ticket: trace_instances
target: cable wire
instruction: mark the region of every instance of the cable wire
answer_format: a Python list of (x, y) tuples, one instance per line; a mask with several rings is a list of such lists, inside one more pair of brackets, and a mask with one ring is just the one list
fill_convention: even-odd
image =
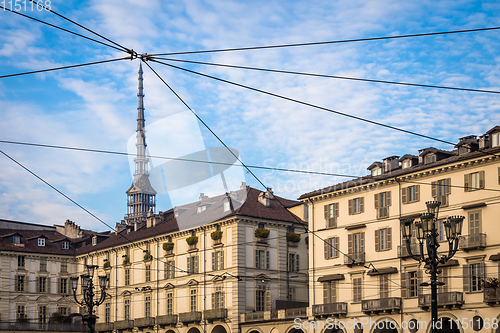
[(69, 33), (92, 41), (115, 49), (119, 51), (125, 52), (125, 51), (112, 45), (103, 42), (83, 35), (77, 33), (60, 27), (44, 21), (25, 14), (10, 9), (0, 5), (0, 8), (4, 8), (3, 9), (22, 16), (30, 19), (35, 21), (52, 27)]
[(500, 27), (489, 27), (487, 28), (468, 29), (449, 31), (425, 33), (411, 34), (392, 36), (388, 36), (365, 38), (351, 39), (330, 41), (316, 42), (285, 44), (262, 46), (245, 47), (207, 50), (189, 51), (181, 52), (159, 53), (150, 54), (151, 56), (193, 54), (221, 52), (253, 50), (263, 49), (282, 48), (304, 46), (322, 45), (331, 44), (372, 41), (398, 39), (405, 38), (420, 37), (453, 34), (486, 31), (498, 30)]
[(170, 61), (181, 62), (204, 65), (250, 70), (277, 73), (299, 75), (316, 77), (358, 81), (376, 83), (392, 84), (397, 85), (420, 87), (429, 88), (446, 89), (460, 91), (476, 92), (485, 93), (500, 94), (500, 91), (455, 87), (423, 84), (404, 82), (380, 80), (372, 79), (360, 78), (341, 76), (321, 74), (282, 70), (263, 68), (243, 66), (195, 61), (158, 57), (153, 57), (153, 59), (157, 59)]
[(59, 70), (73, 68), (86, 66), (98, 64), (105, 63), (113, 62), (123, 60), (129, 60), (132, 58), (130, 57), (125, 57), (123, 58), (111, 59), (107, 60), (99, 61), (88, 63), (73, 65), (66, 66), (54, 68), (39, 70), (27, 72), (12, 74), (4, 75), (0, 76), (0, 79), (5, 78), (20, 76), (31, 74), (46, 72), (54, 71)]

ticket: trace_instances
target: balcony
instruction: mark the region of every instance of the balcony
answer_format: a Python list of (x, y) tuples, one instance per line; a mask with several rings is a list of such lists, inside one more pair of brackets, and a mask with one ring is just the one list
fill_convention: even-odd
[[(463, 292), (445, 292), (443, 293), (438, 293), (437, 297), (438, 307), (445, 307), (452, 310), (453, 307), (460, 308), (464, 302), (463, 301)], [(431, 297), (430, 293), (425, 295), (420, 295), (418, 299), (418, 305), (423, 309), (428, 309), (431, 305)]]
[(344, 264), (350, 267), (354, 265), (361, 265), (365, 263), (365, 253), (363, 252), (354, 252), (356, 253), (351, 253), (347, 255), (344, 255)]
[(220, 308), (218, 309), (205, 310), (204, 313), (204, 319), (211, 321), (217, 320), (221, 320), (227, 318), (228, 314), (228, 312), (226, 308)]
[(264, 320), (264, 311), (260, 311), (258, 312), (254, 312), (246, 313), (245, 316), (245, 321), (247, 322), (260, 321)]
[(336, 303), (332, 303), (316, 305), (313, 305), (312, 310), (314, 316), (326, 316), (324, 317), (334, 316), (338, 317), (347, 315), (347, 303), (343, 302), (338, 302)]
[(175, 325), (177, 322), (178, 316), (176, 315), (171, 314), (169, 315), (165, 315), (156, 317), (156, 321), (157, 325), (164, 326), (171, 325)]
[(297, 308), (293, 309), (285, 309), (285, 318), (294, 318), (307, 317), (307, 308)]
[[(402, 246), (398, 246), (397, 250), (398, 254), (398, 258), (402, 258), (402, 259), (410, 257), (409, 253), (408, 253), (406, 245), (400, 245)], [(414, 243), (416, 244), (411, 244), (410, 247), (411, 250), (413, 255), (420, 255), (420, 248), (418, 243)]]
[(0, 322), (0, 331), (37, 331), (60, 332), (87, 332), (87, 325), (81, 324), (50, 323), (22, 322)]
[(401, 306), (401, 298), (393, 297), (391, 298), (386, 298), (367, 300), (362, 300), (362, 311), (366, 314), (377, 314), (381, 312), (391, 313), (394, 312), (400, 312)]
[(151, 317), (145, 317), (143, 318), (139, 318), (134, 320), (134, 325), (139, 328), (151, 327), (155, 326), (155, 318)]
[(115, 324), (115, 329), (118, 330), (132, 330), (134, 327), (134, 321), (132, 320), (120, 320), (122, 321), (117, 321), (113, 324)]
[(114, 330), (114, 323), (110, 322), (106, 323), (96, 323), (95, 330), (98, 332), (110, 332)]
[(500, 289), (493, 288), (489, 287), (488, 287), (484, 289), (484, 303), (485, 303), (491, 306), (495, 305), (495, 304), (500, 302)]
[(482, 233), (478, 233), (480, 234), (475, 234), (463, 236), (460, 236), (459, 244), (459, 248), (462, 250), (467, 252), (467, 251), (476, 249), (483, 250), (486, 246), (486, 234)]
[(180, 313), (179, 316), (179, 321), (183, 323), (200, 322), (202, 319), (202, 312), (196, 311), (192, 312)]

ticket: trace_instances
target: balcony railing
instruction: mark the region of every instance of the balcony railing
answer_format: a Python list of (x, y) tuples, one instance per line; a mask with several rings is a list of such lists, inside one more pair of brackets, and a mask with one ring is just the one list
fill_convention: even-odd
[(122, 320), (120, 321), (116, 321), (115, 324), (115, 329), (118, 330), (130, 330), (134, 328), (134, 321), (132, 320)]
[(365, 263), (365, 253), (363, 252), (356, 252), (346, 255), (344, 255), (344, 264), (349, 266), (356, 265), (360, 265)]
[(218, 320), (227, 318), (228, 314), (228, 312), (226, 308), (218, 308), (220, 309), (216, 309), (206, 310), (204, 312), (204, 318), (207, 320)]
[(390, 298), (386, 298), (367, 300), (362, 300), (362, 311), (366, 314), (385, 312), (391, 313), (394, 312), (399, 312), (401, 308), (401, 298), (394, 297)]
[(500, 302), (500, 289), (488, 287), (487, 286), (484, 290), (484, 302), (490, 305), (492, 305), (498, 302)]
[(261, 311), (257, 312), (252, 312), (245, 314), (245, 320), (246, 322), (259, 321), (264, 320), (264, 311)]
[(185, 323), (196, 322), (200, 322), (202, 319), (202, 312), (196, 311), (192, 312), (180, 313), (179, 316), (179, 321)]
[[(445, 292), (443, 293), (438, 293), (437, 298), (437, 302), (439, 307), (446, 307), (451, 309), (453, 307), (461, 307), (463, 303), (463, 292)], [(424, 295), (420, 295), (418, 299), (419, 308), (420, 307), (425, 309), (431, 306), (431, 294), (426, 294)]]
[[(410, 257), (409, 253), (408, 253), (406, 245), (405, 245), (398, 246), (398, 250), (397, 248), (398, 254), (398, 258), (405, 258)], [(420, 255), (420, 248), (418, 243), (414, 243), (416, 244), (411, 244), (410, 247), (411, 250), (413, 255)]]
[(313, 315), (318, 316), (332, 316), (330, 315), (339, 316), (345, 316), (347, 313), (347, 303), (343, 302), (339, 302), (335, 303), (330, 303), (317, 305), (313, 305), (312, 309)]
[(0, 322), (0, 331), (37, 331), (60, 332), (86, 332), (87, 326), (83, 324), (49, 323), (22, 322), (21, 322)]
[(292, 318), (307, 317), (307, 308), (297, 308), (293, 309), (286, 309), (285, 312), (285, 317), (288, 318)]
[(156, 317), (156, 323), (159, 325), (174, 325), (178, 322), (177, 321), (178, 316), (173, 314), (169, 314), (171, 315), (164, 315)]
[(486, 234), (482, 233), (478, 233), (480, 234), (475, 234), (463, 236), (460, 236), (459, 245), (460, 249), (466, 251), (477, 249), (483, 250), (486, 246)]
[(145, 317), (143, 318), (139, 318), (134, 320), (134, 324), (135, 326), (140, 328), (145, 327), (151, 327), (155, 326), (155, 318), (153, 317)]
[(95, 330), (98, 332), (104, 332), (113, 331), (114, 329), (114, 323), (110, 322), (106, 323), (96, 323)]

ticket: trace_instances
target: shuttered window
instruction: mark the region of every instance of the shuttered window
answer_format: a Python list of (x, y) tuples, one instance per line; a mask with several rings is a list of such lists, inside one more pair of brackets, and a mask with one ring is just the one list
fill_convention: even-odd
[(362, 298), (362, 278), (353, 278), (352, 283), (353, 281), (353, 302), (361, 302)]
[(402, 202), (403, 204), (407, 204), (416, 202), (420, 201), (420, 185), (414, 185), (404, 188), (402, 188), (401, 191)]
[(256, 249), (255, 252), (255, 262), (256, 266), (255, 267), (259, 269), (268, 269), (270, 268), (270, 264), (269, 251), (267, 250)]
[(336, 303), (337, 301), (337, 290), (338, 282), (336, 281), (325, 281), (327, 282), (323, 282), (323, 304)]
[(446, 178), (448, 179), (437, 180), (439, 181), (433, 181), (431, 184), (431, 188), (432, 196), (435, 201), (437, 201), (441, 202), (441, 208), (449, 205), (448, 195), (451, 194), (451, 178)]
[(337, 227), (337, 219), (339, 215), (339, 204), (337, 203), (333, 203), (324, 206), (324, 215), (326, 223), (326, 227), (329, 228), (333, 228)]
[(484, 263), (474, 263), (472, 264), (468, 264), (463, 266), (463, 283), (465, 292), (477, 292), (483, 290), (482, 284), (486, 277), (486, 268)]
[(351, 258), (357, 261), (364, 261), (365, 244), (364, 237), (365, 233), (363, 232), (358, 232), (360, 233), (350, 234), (348, 236), (348, 253)]
[(291, 272), (298, 272), (300, 271), (299, 258), (299, 254), (291, 253), (289, 253), (288, 271)]
[(189, 299), (190, 305), (189, 310), (190, 308), (190, 312), (196, 312), (197, 310), (197, 289), (195, 288), (191, 288), (190, 291), (190, 295)]
[(384, 228), (375, 231), (375, 251), (379, 252), (380, 251), (386, 251), (392, 249), (392, 228)]
[(212, 300), (212, 309), (217, 309), (226, 307), (225, 306), (225, 297), (222, 284), (218, 284), (213, 287)]
[(358, 197), (360, 198), (355, 198), (348, 201), (349, 209), (349, 215), (353, 215), (363, 213), (364, 211), (364, 197)]
[(392, 192), (389, 191), (380, 193), (374, 195), (374, 198), (375, 208), (377, 212), (377, 218), (385, 218), (389, 216), (389, 208), (391, 205), (391, 193)]
[(268, 311), (271, 309), (270, 292), (265, 284), (258, 284), (256, 289), (255, 300), (255, 311)]
[(476, 172), (464, 175), (464, 190), (465, 192), (469, 192), (481, 189), (484, 189), (485, 185), (485, 172), (483, 171), (478, 171), (480, 172)]
[(468, 214), (469, 220), (469, 235), (479, 235), (481, 232), (481, 211), (474, 211), (476, 212), (471, 212)]
[(216, 251), (212, 252), (212, 270), (217, 271), (215, 270), (220, 270), (224, 269), (224, 251), (222, 250), (218, 251)]
[(167, 299), (166, 297), (167, 303), (167, 315), (173, 314), (173, 299), (174, 297), (173, 292), (167, 292)]
[(339, 248), (340, 246), (339, 241), (339, 237), (333, 237), (325, 240), (324, 245), (324, 255), (325, 259), (331, 259), (338, 258), (339, 256)]
[(199, 271), (199, 259), (198, 255), (196, 255), (187, 258), (187, 268), (188, 274), (197, 274)]
[(379, 297), (382, 298), (389, 298), (389, 279), (384, 275), (380, 275), (379, 278)]

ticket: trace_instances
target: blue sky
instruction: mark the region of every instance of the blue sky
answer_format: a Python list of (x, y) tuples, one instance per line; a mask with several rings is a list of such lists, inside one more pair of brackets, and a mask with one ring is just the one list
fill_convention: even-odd
[[(88, 1), (70, 2), (57, 0), (50, 3), (54, 10), (139, 53), (156, 53), (359, 38), (500, 26), (500, 3), (484, 1), (259, 1)], [(332, 114), (151, 63), (153, 67), (229, 146), (237, 149), (246, 164), (364, 175), (372, 162), (393, 155), (416, 154), (418, 149), (432, 146), (445, 149), (449, 146)], [(127, 152), (127, 141), (134, 133), (136, 124), (138, 60), (120, 62), (21, 77), (0, 79), (0, 139)], [(291, 48), (176, 56), (182, 59), (364, 78), (500, 90), (499, 65), (500, 30), (476, 33)], [(499, 95), (399, 86), (180, 64), (188, 68), (314, 104), (454, 142), (460, 137), (471, 134), (479, 135), (500, 123)], [(121, 220), (126, 212), (126, 192), (132, 181), (127, 157), (1, 144), (0, 148), (111, 225)], [(0, 75), (122, 57), (124, 53), (42, 25), (15, 14), (0, 10)], [(69, 219), (86, 228), (105, 230), (104, 226), (9, 160), (0, 155), (0, 218), (47, 224), (60, 224)], [(146, 123), (151, 125), (187, 110), (148, 68), (144, 68)], [(294, 199), (305, 192), (343, 181), (339, 178), (264, 171), (255, 171), (259, 178), (279, 195)], [(22, 12), (86, 35), (90, 34), (49, 12)], [(206, 147), (221, 146), (204, 128), (199, 127)], [(157, 211), (170, 209), (168, 197), (164, 195), (159, 199)], [(176, 123), (165, 125), (165, 131), (182, 130)], [(247, 184), (260, 188), (259, 184), (246, 173)], [(180, 142), (165, 142), (166, 146), (184, 147)]]

